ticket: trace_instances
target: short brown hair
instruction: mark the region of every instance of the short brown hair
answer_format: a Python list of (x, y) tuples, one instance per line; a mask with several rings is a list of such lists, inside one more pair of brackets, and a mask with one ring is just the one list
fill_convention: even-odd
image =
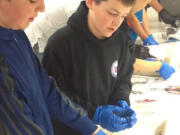
[[(121, 1), (124, 5), (128, 6), (131, 6), (135, 4), (136, 0), (118, 0)], [(103, 1), (108, 1), (106, 0), (94, 0), (97, 5), (101, 3)]]

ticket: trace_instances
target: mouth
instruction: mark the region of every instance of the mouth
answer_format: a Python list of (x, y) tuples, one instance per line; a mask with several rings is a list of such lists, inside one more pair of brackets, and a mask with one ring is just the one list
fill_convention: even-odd
[(115, 28), (109, 28), (107, 29), (111, 32), (114, 32), (115, 30)]
[(35, 21), (34, 20), (33, 16), (32, 18), (29, 18), (30, 23), (31, 22)]
[(31, 22), (35, 21), (33, 20), (38, 16), (36, 15), (32, 16), (34, 17), (29, 18), (29, 21)]

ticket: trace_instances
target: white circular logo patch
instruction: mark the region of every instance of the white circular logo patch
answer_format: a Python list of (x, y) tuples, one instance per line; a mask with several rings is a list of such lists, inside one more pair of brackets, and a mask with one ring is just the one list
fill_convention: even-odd
[(118, 65), (118, 61), (116, 60), (115, 60), (112, 65), (111, 68), (111, 73), (114, 78), (118, 77), (117, 76)]

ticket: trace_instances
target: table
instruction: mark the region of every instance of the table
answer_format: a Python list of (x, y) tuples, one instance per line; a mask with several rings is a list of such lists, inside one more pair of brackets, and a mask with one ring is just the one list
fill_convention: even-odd
[(132, 128), (121, 131), (116, 133), (112, 133), (105, 130), (108, 135), (180, 135), (180, 130), (178, 122), (180, 121), (180, 117), (179, 116), (180, 112), (180, 108), (178, 107), (178, 103), (180, 103), (180, 93), (178, 94), (173, 94), (169, 92), (166, 90), (169, 86), (168, 81), (164, 81), (159, 77), (151, 77), (134, 75), (132, 79), (133, 86), (132, 91), (130, 97), (131, 104), (131, 108), (137, 113), (137, 117), (138, 121), (137, 122)]

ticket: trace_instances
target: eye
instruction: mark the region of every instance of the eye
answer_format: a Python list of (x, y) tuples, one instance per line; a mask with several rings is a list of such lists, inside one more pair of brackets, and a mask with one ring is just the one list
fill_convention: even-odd
[(36, 3), (38, 1), (36, 0), (29, 0), (31, 4), (32, 3)]
[(125, 18), (127, 16), (121, 16), (121, 18)]
[(118, 16), (118, 14), (116, 13), (108, 12), (109, 15), (114, 16)]

